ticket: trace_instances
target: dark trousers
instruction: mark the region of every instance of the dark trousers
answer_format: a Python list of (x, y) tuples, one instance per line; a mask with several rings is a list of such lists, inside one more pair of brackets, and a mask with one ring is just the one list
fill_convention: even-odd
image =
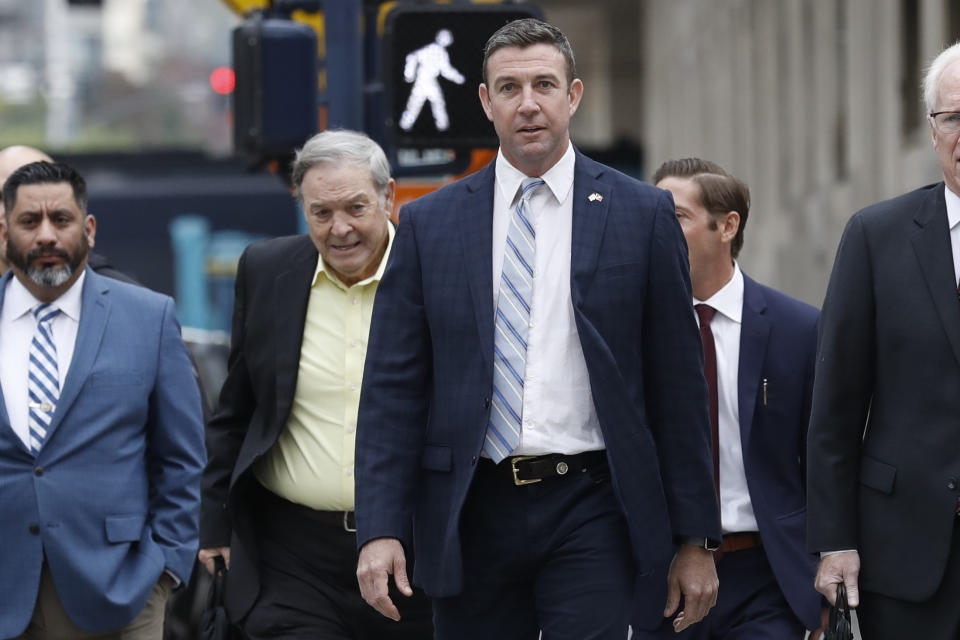
[[(909, 602), (866, 591), (860, 592), (860, 605), (856, 611), (861, 631), (866, 640), (896, 640), (907, 639), (940, 640), (955, 640), (960, 637), (960, 519), (955, 523), (951, 548), (942, 582), (933, 596), (924, 602)], [(861, 575), (870, 569), (866, 568), (861, 570)]]
[(357, 554), (355, 533), (347, 532), (342, 523), (326, 514), (282, 499), (257, 484), (253, 490), (256, 507), (256, 535), (259, 558), (260, 594), (243, 623), (244, 634), (252, 640), (271, 639), (348, 640), (428, 640), (433, 637), (430, 601), (417, 589), (412, 597), (404, 596), (391, 587), (391, 597), (401, 611), (400, 623), (386, 618), (364, 602), (360, 595), (356, 576)]
[(803, 640), (805, 632), (804, 626), (792, 611), (778, 584), (762, 546), (724, 554), (717, 564), (719, 583), (718, 601), (705, 619), (680, 633), (673, 632), (672, 619), (666, 619), (657, 631), (634, 630), (633, 640), (664, 640), (668, 639), (693, 640)]
[(463, 591), (457, 596), (433, 600), (437, 639), (444, 640), (536, 640), (541, 629), (543, 640), (625, 640), (636, 572), (626, 522), (613, 493), (606, 464), (586, 471), (571, 470), (569, 474), (518, 487), (504, 468), (484, 459), (480, 462), (461, 519), (460, 531), (463, 545), (464, 579)]

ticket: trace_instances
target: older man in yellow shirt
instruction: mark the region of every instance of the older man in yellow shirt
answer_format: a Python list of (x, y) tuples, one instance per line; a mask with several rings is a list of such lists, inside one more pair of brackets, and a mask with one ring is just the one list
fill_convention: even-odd
[(420, 592), (403, 599), (406, 613), (399, 624), (380, 616), (362, 602), (355, 577), (357, 557), (354, 527), (354, 443), (366, 345), (375, 293), (387, 261), (394, 232), (389, 220), (395, 188), (383, 150), (365, 135), (347, 131), (327, 131), (311, 138), (298, 153), (293, 167), (293, 183), (308, 226), (308, 235), (274, 239), (249, 246), (238, 266), (229, 371), (216, 413), (207, 426), (208, 465), (204, 481), (200, 560), (213, 572), (217, 556), (229, 567), (225, 601), (231, 620), (241, 624), (248, 638), (398, 639), (415, 640), (432, 637), (430, 604)]

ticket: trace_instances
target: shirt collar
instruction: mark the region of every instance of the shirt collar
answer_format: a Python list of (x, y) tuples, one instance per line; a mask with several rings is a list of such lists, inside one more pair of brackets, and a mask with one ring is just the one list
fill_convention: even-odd
[(960, 221), (960, 195), (956, 194), (945, 185), (945, 197), (949, 228), (952, 229), (956, 227)]
[(715, 309), (720, 313), (736, 323), (741, 323), (744, 291), (744, 283), (743, 276), (738, 264), (734, 260), (734, 273), (729, 282), (707, 300), (703, 301), (694, 298), (694, 304), (704, 303)]
[[(571, 142), (568, 141), (567, 150), (557, 163), (539, 177), (544, 180), (557, 202), (562, 202), (568, 197), (573, 185), (576, 155)], [(512, 165), (504, 156), (501, 149), (498, 153), (495, 168), (497, 186), (505, 202), (509, 202), (512, 206), (518, 198), (521, 182), (528, 177)]]
[[(41, 303), (20, 281), (15, 274), (11, 275), (4, 298), (4, 315), (15, 320), (30, 312), (33, 308)], [(70, 288), (51, 304), (65, 315), (78, 322), (82, 305), (82, 292), (86, 274), (84, 270)]]
[[(353, 286), (363, 286), (372, 282), (379, 282), (383, 275), (392, 246), (395, 234), (394, 225), (388, 221), (388, 244), (379, 264), (376, 272), (371, 276), (354, 284)], [(344, 290), (349, 289), (334, 273), (326, 269), (322, 256), (318, 256), (318, 260), (311, 286), (315, 286), (323, 273), (329, 281)]]

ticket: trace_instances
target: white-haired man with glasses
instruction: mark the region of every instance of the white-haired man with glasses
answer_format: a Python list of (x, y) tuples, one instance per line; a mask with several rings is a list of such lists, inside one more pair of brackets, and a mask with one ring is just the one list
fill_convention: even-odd
[(851, 606), (858, 607), (861, 628), (865, 638), (960, 638), (960, 466), (960, 292), (960, 46), (959, 42), (936, 56), (925, 77), (924, 96), (934, 145), (942, 167), (943, 181), (864, 209), (851, 218), (841, 240), (822, 312), (808, 448), (808, 543), (811, 551), (822, 553), (815, 587), (833, 602), (840, 582), (845, 584)]

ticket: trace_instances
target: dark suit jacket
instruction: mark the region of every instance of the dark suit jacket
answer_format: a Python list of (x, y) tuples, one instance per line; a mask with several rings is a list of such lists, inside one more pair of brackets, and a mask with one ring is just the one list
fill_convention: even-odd
[[(417, 557), (414, 580), (432, 597), (457, 594), (463, 581), (458, 523), (481, 450), (490, 409), (494, 320), (491, 256), (494, 165), (405, 206), (374, 311), (359, 413), (356, 459), (358, 543), (384, 536), (398, 538)], [(662, 621), (667, 569), (673, 553), (672, 534), (719, 538), (719, 521), (712, 480), (706, 386), (702, 371), (702, 353), (692, 306), (686, 246), (668, 193), (636, 181), (577, 153), (574, 184), (571, 283), (573, 310), (617, 495), (627, 520), (639, 573), (636, 622), (653, 627)]]
[(865, 590), (908, 601), (924, 601), (936, 591), (942, 579), (956, 521), (957, 478), (960, 472), (960, 313), (942, 182), (863, 209), (851, 218), (841, 240), (822, 311), (818, 357), (808, 449), (808, 541), (811, 551), (858, 549), (861, 559), (860, 586)]
[(251, 512), (247, 491), (254, 480), (250, 468), (255, 459), (272, 447), (287, 422), (295, 391), (305, 318), (311, 283), (318, 260), (318, 252), (308, 235), (300, 235), (269, 240), (253, 244), (244, 251), (238, 263), (228, 375), (222, 387), (218, 406), (207, 426), (207, 446), (209, 461), (203, 477), (203, 503), (201, 515), (201, 548), (231, 546), (231, 568), (225, 591), (227, 608), (233, 621), (244, 616), (259, 592), (259, 584), (252, 523), (256, 514)]
[(115, 268), (107, 257), (101, 254), (91, 251), (88, 255), (88, 266), (100, 275), (123, 282), (136, 285), (142, 284), (127, 274)]
[[(820, 597), (813, 587), (817, 558), (806, 550), (806, 440), (814, 373), (818, 312), (815, 308), (758, 283), (744, 275), (744, 297), (739, 355), (738, 394), (741, 439), (747, 483), (765, 550), (778, 583), (793, 611), (809, 630), (820, 627)], [(767, 383), (766, 395), (763, 388), (764, 379)]]
[[(205, 461), (199, 392), (193, 382), (188, 352), (180, 337), (171, 299), (149, 290), (107, 279), (87, 269), (82, 294), (82, 308), (74, 352), (44, 446), (35, 458), (11, 428), (3, 397), (0, 401), (0, 638), (17, 637), (27, 626), (36, 603), (42, 565), (46, 561), (67, 615), (80, 628), (103, 631), (124, 626), (140, 613), (165, 568), (188, 581), (197, 549), (197, 516), (201, 473)], [(11, 271), (0, 280), (0, 307), (10, 278)]]

